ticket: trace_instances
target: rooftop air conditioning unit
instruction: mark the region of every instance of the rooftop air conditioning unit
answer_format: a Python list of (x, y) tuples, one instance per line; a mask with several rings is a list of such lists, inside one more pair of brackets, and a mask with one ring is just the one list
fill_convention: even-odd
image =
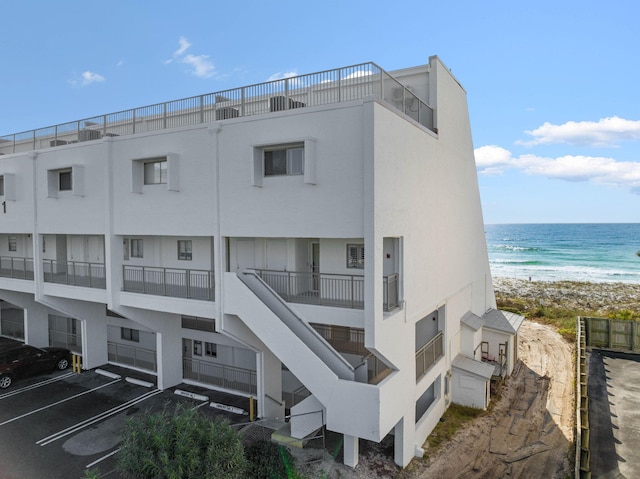
[(81, 129), (78, 133), (78, 140), (79, 142), (95, 140), (99, 139), (103, 136), (99, 130)]

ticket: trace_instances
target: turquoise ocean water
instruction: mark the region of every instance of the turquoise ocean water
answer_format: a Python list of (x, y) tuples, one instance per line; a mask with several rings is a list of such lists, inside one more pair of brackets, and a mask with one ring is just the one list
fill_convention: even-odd
[(631, 224), (521, 224), (485, 225), (488, 252), (492, 274), (496, 277), (508, 277), (547, 281), (571, 280), (576, 281), (640, 283), (640, 258), (637, 254), (640, 249), (640, 222)]

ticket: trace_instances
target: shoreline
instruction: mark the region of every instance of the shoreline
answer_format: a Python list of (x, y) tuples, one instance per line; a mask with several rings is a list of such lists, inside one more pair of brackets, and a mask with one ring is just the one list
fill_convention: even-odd
[(640, 284), (628, 283), (599, 283), (583, 281), (540, 281), (503, 277), (493, 277), (493, 284), (498, 304), (502, 300), (519, 299), (545, 307), (554, 307), (594, 312), (605, 313), (622, 310), (640, 311)]

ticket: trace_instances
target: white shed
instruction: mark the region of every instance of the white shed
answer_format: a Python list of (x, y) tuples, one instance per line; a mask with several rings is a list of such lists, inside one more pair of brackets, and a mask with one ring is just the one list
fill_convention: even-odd
[(521, 325), (525, 318), (523, 316), (510, 312), (493, 309), (489, 309), (482, 317), (484, 321), (482, 359), (497, 364), (502, 364), (503, 366), (499, 374), (505, 377), (512, 373), (517, 361), (518, 339), (518, 332)]
[(490, 400), (490, 383), (494, 370), (494, 366), (480, 361), (475, 360), (459, 354), (452, 362), (452, 401), (458, 404), (482, 409), (486, 409)]

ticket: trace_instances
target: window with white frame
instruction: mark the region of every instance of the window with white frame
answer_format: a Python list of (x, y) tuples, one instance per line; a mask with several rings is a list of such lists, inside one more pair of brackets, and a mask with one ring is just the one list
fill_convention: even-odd
[(198, 356), (202, 356), (202, 341), (196, 340), (194, 341), (193, 342), (193, 355)]
[(264, 176), (304, 175), (304, 144), (299, 144), (265, 148), (263, 153), (264, 163)]
[(130, 242), (130, 256), (133, 258), (143, 258), (143, 239), (131, 239)]
[(192, 261), (192, 240), (178, 240), (177, 243), (178, 256), (178, 260), (185, 260)]
[(213, 343), (205, 342), (205, 356), (212, 357), (217, 357), (217, 344)]
[(365, 255), (364, 250), (364, 244), (347, 244), (347, 268), (351, 268), (362, 269), (364, 268)]
[(144, 185), (163, 184), (167, 184), (167, 161), (165, 157), (160, 159), (156, 159), (143, 162), (144, 176)]
[(130, 328), (121, 327), (121, 339), (134, 342), (138, 342), (140, 341), (139, 334), (139, 330)]
[(9, 235), (11, 236), (8, 236), (8, 251), (12, 252), (16, 252), (17, 250), (17, 237), (13, 235)]
[[(58, 198), (60, 193), (70, 193), (74, 196), (80, 197), (84, 196), (84, 165), (74, 165), (71, 167), (66, 167), (47, 171), (47, 186), (49, 198)], [(11, 195), (15, 197), (15, 186), (11, 186)]]

